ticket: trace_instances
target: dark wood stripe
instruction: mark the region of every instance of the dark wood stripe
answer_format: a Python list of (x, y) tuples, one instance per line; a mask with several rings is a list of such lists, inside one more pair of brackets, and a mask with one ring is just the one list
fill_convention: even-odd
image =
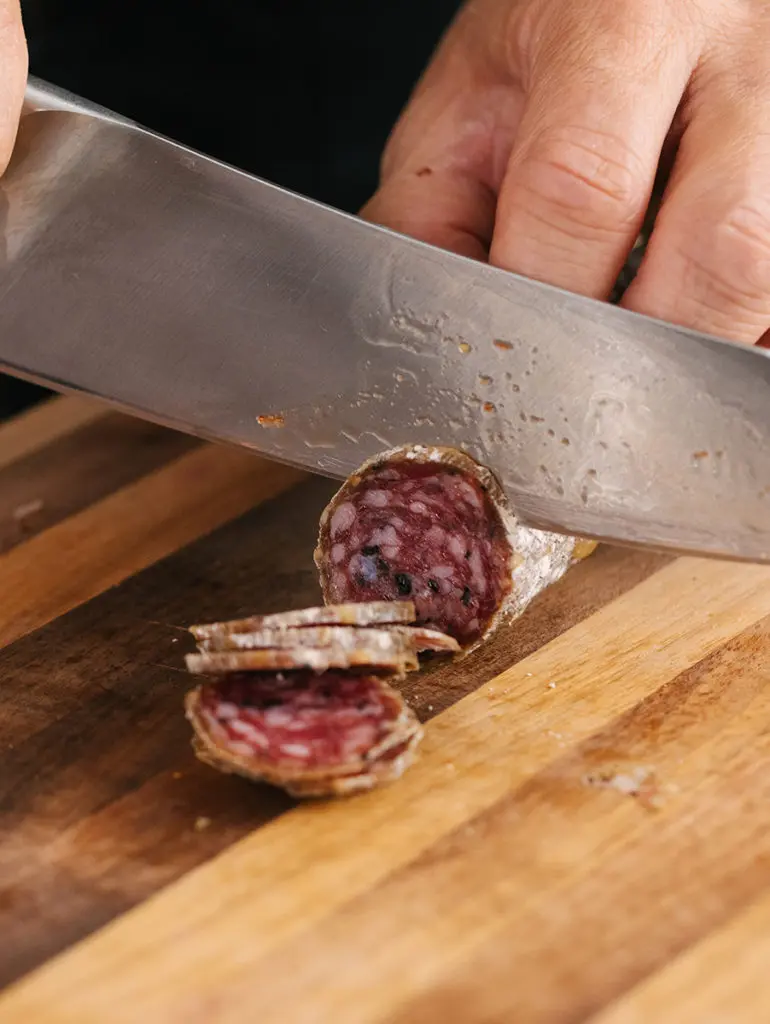
[[(0, 652), (0, 928), (7, 941), (0, 945), (0, 979), (6, 984), (291, 806), (278, 792), (218, 774), (193, 762), (180, 702), (191, 680), (181, 670), (182, 652), (190, 646), (182, 628), (191, 622), (301, 606), (320, 600), (312, 556), (319, 513), (335, 488), (325, 481), (312, 480)], [(604, 551), (574, 570), (515, 625), (501, 632), (475, 662), (436, 670), (408, 682), (407, 692), (427, 718), (648, 576), (666, 561), (640, 553)], [(36, 894), (57, 892), (72, 880), (72, 897), (38, 899)], [(196, 832), (195, 821), (210, 818), (209, 827)]]
[(50, 443), (43, 448), (0, 470), (0, 554), (179, 456), (200, 443), (189, 437), (116, 413), (108, 414)]

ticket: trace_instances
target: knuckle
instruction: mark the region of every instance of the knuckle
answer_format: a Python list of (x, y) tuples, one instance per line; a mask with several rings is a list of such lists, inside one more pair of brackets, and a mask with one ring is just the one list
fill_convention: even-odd
[(696, 235), (681, 248), (685, 261), (708, 285), (716, 302), (742, 306), (748, 309), (763, 310), (770, 302), (770, 205), (746, 201), (733, 205), (716, 221), (706, 237)]
[(540, 138), (530, 148), (523, 163), (522, 184), (535, 201), (553, 208), (568, 220), (582, 227), (610, 233), (626, 233), (644, 212), (650, 183), (641, 162), (624, 141), (616, 136), (589, 129), (567, 128)]

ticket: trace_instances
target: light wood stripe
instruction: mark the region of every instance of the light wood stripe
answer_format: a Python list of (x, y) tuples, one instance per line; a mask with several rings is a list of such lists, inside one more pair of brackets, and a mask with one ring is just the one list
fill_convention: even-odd
[[(496, 804), (559, 755), (554, 734), (564, 734), (577, 745), (746, 628), (770, 614), (770, 569), (680, 560), (460, 702), (429, 725), (422, 761), (397, 785), (367, 797), (334, 805), (306, 806), (273, 822), (17, 985), (0, 1000), (2, 1021), (90, 1021), (148, 1019), (186, 1022), (202, 1013), (220, 1022), (243, 1021), (243, 1007), (260, 994), (250, 984), (259, 960), (307, 930), (411, 861), (444, 836)], [(601, 637), (602, 660), (595, 659), (596, 637)]]
[(304, 474), (237, 450), (206, 445), (180, 458), (40, 534), (0, 557), (0, 577), (4, 581), (0, 602), (0, 646), (4, 646), (88, 600), (299, 481)]
[(53, 441), (97, 420), (108, 412), (107, 406), (92, 400), (67, 396), (51, 398), (0, 425), (0, 469), (41, 449)]
[(768, 992), (768, 966), (770, 962), (770, 892), (746, 911), (673, 962), (669, 966), (615, 1005), (591, 1018), (591, 1024), (712, 1024), (760, 1023), (767, 1020)]

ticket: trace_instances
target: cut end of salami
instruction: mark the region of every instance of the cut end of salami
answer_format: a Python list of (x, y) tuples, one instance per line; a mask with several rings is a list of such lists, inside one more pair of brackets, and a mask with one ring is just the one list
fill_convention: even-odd
[(446, 449), (414, 447), (395, 450), (368, 462), (346, 482), (323, 514), (316, 558), (325, 599), (330, 602), (384, 601), (408, 598), (416, 604), (417, 623), (453, 636), (463, 648), (472, 646), (487, 633), (511, 594), (514, 557), (504, 496), (495, 478), (463, 453)]
[(255, 673), (233, 674), (194, 689), (186, 698), (186, 713), (194, 729), (196, 754), (203, 760), (221, 770), (276, 785), (299, 797), (339, 796), (363, 791), (398, 778), (411, 762), (422, 734), (420, 724), (399, 694), (380, 677), (336, 672), (295, 671), (282, 673)]
[(465, 651), (476, 647), (504, 617), (520, 615), (539, 592), (562, 576), (577, 554), (575, 539), (533, 530), (518, 523), (494, 474), (462, 452), (453, 449), (412, 446), (391, 450), (369, 461), (344, 484), (323, 513), (315, 556), (325, 600), (330, 603), (411, 600), (417, 609), (416, 625), (429, 626), (455, 638)]

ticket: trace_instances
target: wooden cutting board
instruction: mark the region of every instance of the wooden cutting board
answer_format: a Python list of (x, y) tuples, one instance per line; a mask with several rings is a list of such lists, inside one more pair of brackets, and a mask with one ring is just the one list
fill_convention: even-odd
[(406, 695), (428, 726), (420, 760), (397, 785), (346, 802), (296, 806), (279, 792), (216, 773), (193, 760), (180, 704), (190, 680), (181, 670), (190, 621), (299, 606), (319, 599), (311, 555), (319, 513), (333, 486), (239, 452), (214, 448), (70, 399), (59, 399), (0, 428), (0, 977), (0, 1022), (20, 1022), (279, 1022), (283, 1024), (410, 1024), (498, 1022), (509, 1024), (695, 1024), (770, 1021), (770, 570), (603, 549), (539, 599), (526, 616), (469, 660), (409, 680)]

